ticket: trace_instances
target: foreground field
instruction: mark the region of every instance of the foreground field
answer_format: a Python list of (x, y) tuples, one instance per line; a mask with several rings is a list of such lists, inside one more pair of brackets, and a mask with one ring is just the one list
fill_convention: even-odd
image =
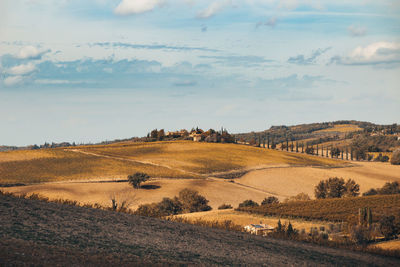
[(83, 203), (93, 204), (97, 203), (103, 206), (111, 206), (111, 197), (116, 196), (118, 202), (126, 200), (131, 204), (129, 208), (136, 209), (138, 205), (143, 204), (161, 201), (164, 197), (176, 197), (183, 188), (190, 188), (198, 191), (210, 201), (209, 205), (216, 209), (220, 204), (227, 203), (236, 206), (241, 202), (250, 198), (260, 202), (269, 194), (262, 191), (241, 186), (226, 180), (198, 179), (159, 179), (148, 182), (144, 184), (144, 189), (135, 190), (126, 182), (89, 182), (79, 183), (73, 182), (61, 183), (43, 184), (3, 188), (2, 190), (18, 194), (28, 194), (37, 193), (51, 199), (58, 199), (60, 198), (74, 200)]
[(243, 212), (235, 211), (232, 209), (225, 210), (215, 210), (204, 212), (200, 212), (177, 215), (174, 216), (181, 217), (189, 220), (190, 221), (202, 220), (207, 221), (219, 221), (217, 222), (232, 221), (235, 225), (245, 226), (251, 224), (258, 224), (260, 223), (269, 225), (275, 227), (280, 219), (282, 224), (287, 224), (290, 222), (294, 228), (299, 230), (303, 229), (307, 232), (309, 232), (310, 228), (317, 228), (319, 229), (322, 225), (325, 229), (329, 229), (329, 223), (325, 221), (308, 221), (300, 219), (285, 219), (277, 217), (268, 216), (264, 216), (259, 214), (251, 214)]
[(241, 211), (265, 215), (280, 216), (288, 216), (309, 219), (336, 221), (348, 221), (352, 216), (356, 223), (358, 219), (358, 209), (361, 208), (367, 207), (371, 208), (373, 216), (373, 222), (377, 222), (385, 214), (400, 214), (400, 195), (396, 195), (380, 195), (364, 197), (356, 197), (329, 199), (324, 199), (305, 201), (299, 201), (286, 203), (272, 204), (264, 206), (239, 208)]
[(243, 233), (233, 232), (194, 226), (155, 219), (105, 211), (16, 198), (0, 195), (0, 266), (27, 266), (32, 265), (53, 266), (57, 265), (72, 266), (127, 266), (156, 264), (220, 265), (234, 265), (305, 266), (396, 266), (400, 264), (399, 259), (371, 255), (282, 240), (268, 239)]

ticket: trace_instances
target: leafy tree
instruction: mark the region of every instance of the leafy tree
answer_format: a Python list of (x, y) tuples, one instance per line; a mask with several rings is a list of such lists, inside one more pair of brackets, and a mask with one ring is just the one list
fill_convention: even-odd
[(338, 147), (333, 147), (330, 152), (332, 157), (336, 157), (340, 156), (341, 151), (340, 150)]
[(157, 139), (159, 140), (163, 140), (165, 136), (165, 134), (164, 129), (162, 129), (158, 131), (157, 135)]
[(306, 154), (312, 154), (310, 155), (314, 154), (314, 149), (311, 145), (309, 148), (308, 146), (305, 150)]
[(155, 129), (151, 131), (150, 136), (151, 138), (156, 139), (158, 138), (158, 131), (159, 130)]
[(270, 204), (279, 203), (279, 199), (273, 196), (271, 196), (269, 197), (264, 199), (261, 203), (261, 205), (266, 205)]
[(343, 178), (333, 177), (335, 178), (329, 178), (327, 181), (327, 198), (338, 198), (342, 197), (346, 190), (345, 186), (345, 182)]
[(344, 195), (348, 197), (354, 197), (359, 195), (360, 187), (353, 179), (348, 179), (344, 186), (345, 186), (345, 191)]
[(392, 214), (391, 216), (386, 216), (382, 218), (379, 222), (379, 225), (381, 233), (386, 237), (384, 238), (390, 238), (396, 235), (397, 231), (397, 228), (395, 224), (395, 218)]
[(128, 177), (128, 181), (135, 189), (139, 189), (141, 184), (142, 183), (146, 181), (151, 177), (145, 173), (139, 172), (134, 173), (136, 174), (130, 175)]
[(343, 196), (357, 196), (359, 193), (359, 186), (354, 180), (350, 179), (346, 182), (343, 178), (334, 177), (326, 180), (322, 180), (315, 188), (314, 192), (316, 198), (340, 198)]
[(247, 200), (243, 201), (243, 202), (239, 204), (239, 207), (254, 207), (259, 206), (258, 203), (252, 200)]
[(209, 201), (203, 196), (198, 193), (197, 191), (186, 188), (179, 192), (179, 196), (178, 198), (179, 200), (182, 204), (182, 208), (183, 212), (191, 212), (206, 211), (211, 210), (211, 207), (207, 205)]
[(394, 151), (392, 155), (391, 161), (390, 161), (392, 165), (400, 165), (400, 149), (398, 149)]
[(182, 204), (178, 199), (177, 197), (172, 198), (174, 199), (168, 198), (163, 198), (163, 200), (162, 201), (158, 203), (157, 208), (158, 206), (159, 216), (164, 216), (180, 214), (181, 213), (183, 209), (183, 205)]
[(321, 180), (318, 184), (319, 185), (315, 186), (314, 193), (316, 198), (319, 199), (323, 199), (327, 197), (327, 186), (325, 181)]

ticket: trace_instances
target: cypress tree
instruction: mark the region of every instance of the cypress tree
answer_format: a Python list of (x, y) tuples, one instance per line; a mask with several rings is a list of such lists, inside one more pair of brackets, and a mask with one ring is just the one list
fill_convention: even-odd
[(348, 150), (347, 145), (345, 149), (346, 155), (346, 160), (348, 160)]
[(267, 146), (269, 150), (270, 148), (270, 137), (268, 133), (267, 140)]
[(321, 155), (323, 158), (324, 154), (323, 145), (322, 147), (321, 145)]
[(301, 153), (304, 153), (304, 143), (301, 144), (302, 149)]
[(316, 155), (319, 155), (318, 149), (319, 151), (318, 146), (318, 145), (317, 143), (316, 150)]
[(291, 146), (291, 152), (295, 151), (294, 150), (294, 144), (292, 139)]
[(286, 151), (289, 151), (289, 146), (288, 139), (286, 139)]
[(296, 152), (298, 153), (299, 152), (298, 147), (298, 142), (296, 140)]

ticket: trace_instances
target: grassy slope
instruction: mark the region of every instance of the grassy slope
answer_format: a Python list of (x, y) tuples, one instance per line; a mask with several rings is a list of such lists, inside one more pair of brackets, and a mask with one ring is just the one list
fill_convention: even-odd
[(373, 214), (373, 221), (378, 221), (382, 214), (400, 214), (400, 195), (383, 195), (381, 196), (356, 197), (354, 198), (330, 199), (325, 199), (274, 204), (266, 206), (262, 206), (251, 208), (241, 208), (241, 211), (250, 212), (261, 214), (279, 216), (289, 216), (313, 219), (335, 221), (346, 221), (351, 217), (356, 220), (358, 215), (358, 208), (370, 207)]
[(120, 144), (116, 144), (108, 146), (103, 146), (83, 147), (82, 150), (93, 152), (98, 154), (128, 158), (132, 159), (145, 160), (160, 164), (167, 164), (168, 166), (198, 173), (205, 174), (228, 171), (236, 169), (240, 169), (262, 165), (277, 165), (281, 164), (296, 165), (309, 165), (332, 166), (342, 165), (342, 163), (325, 159), (312, 157), (305, 155), (286, 153), (274, 150), (270, 150), (247, 146), (231, 144), (207, 143), (200, 143), (188, 141), (177, 141), (173, 142), (140, 143)]
[(267, 239), (242, 233), (231, 232), (170, 222), (161, 220), (99, 210), (21, 199), (0, 195), (0, 266), (33, 264), (49, 266), (59, 264), (67, 266), (108, 265), (130, 265), (160, 263), (207, 265), (238, 265), (260, 265), (264, 264), (272, 266), (317, 265), (353, 266), (358, 265), (395, 266), (400, 264), (399, 259), (381, 257), (342, 250), (327, 248), (283, 240)]
[(196, 143), (189, 141), (179, 141), (175, 142), (137, 143), (120, 143), (111, 145), (75, 147), (78, 151), (93, 153), (97, 155), (84, 154), (68, 149), (48, 149), (36, 151), (13, 151), (0, 153), (0, 184), (15, 183), (32, 183), (52, 181), (102, 178), (124, 178), (129, 174), (138, 171), (146, 172), (153, 177), (169, 177), (182, 178), (199, 177), (217, 172), (246, 169), (258, 166), (287, 165), (304, 165), (335, 166), (342, 165), (342, 162), (299, 154), (295, 154), (231, 144)]
[(232, 221), (235, 225), (245, 226), (250, 224), (254, 224), (261, 223), (270, 225), (274, 227), (276, 226), (279, 219), (281, 219), (281, 224), (288, 224), (290, 220), (290, 222), (294, 228), (299, 230), (304, 229), (308, 232), (311, 227), (318, 227), (323, 226), (327, 229), (329, 229), (329, 222), (317, 221), (313, 221), (297, 219), (293, 219), (287, 220), (272, 216), (266, 217), (260, 214), (251, 214), (243, 212), (236, 211), (232, 209), (228, 209), (224, 210), (213, 210), (205, 212), (188, 213), (186, 214), (176, 215), (174, 216), (186, 218), (191, 221), (202, 220), (213, 222), (214, 221), (222, 222), (227, 221)]

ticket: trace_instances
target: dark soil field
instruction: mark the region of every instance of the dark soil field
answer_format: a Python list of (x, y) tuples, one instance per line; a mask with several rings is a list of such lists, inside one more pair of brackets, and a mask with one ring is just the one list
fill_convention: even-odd
[(149, 265), (175, 265), (179, 264), (200, 265), (222, 265), (313, 266), (400, 266), (400, 259), (379, 256), (317, 246), (289, 241), (263, 238), (243, 233), (225, 231), (137, 216), (100, 210), (18, 198), (0, 194), (0, 266), (29, 266), (33, 265), (50, 266), (90, 266)]

